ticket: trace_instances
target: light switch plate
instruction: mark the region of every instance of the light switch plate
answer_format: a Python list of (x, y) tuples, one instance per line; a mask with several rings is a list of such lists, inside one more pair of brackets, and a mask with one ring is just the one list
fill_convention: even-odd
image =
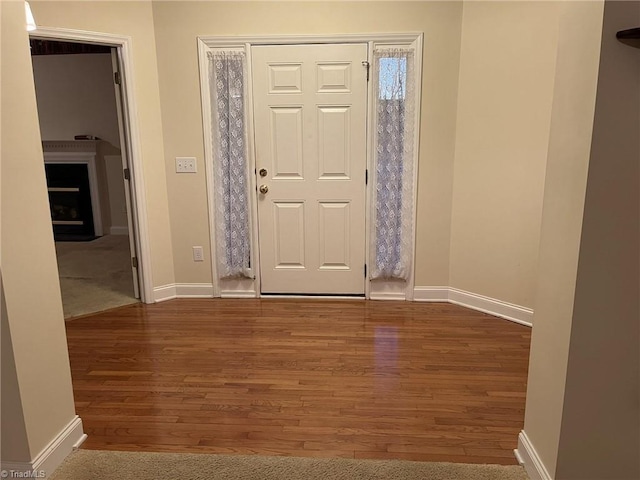
[(176, 173), (197, 173), (196, 164), (196, 157), (176, 157)]
[(193, 253), (193, 260), (196, 262), (200, 262), (204, 261), (204, 256), (203, 247), (201, 246), (194, 246), (192, 247)]

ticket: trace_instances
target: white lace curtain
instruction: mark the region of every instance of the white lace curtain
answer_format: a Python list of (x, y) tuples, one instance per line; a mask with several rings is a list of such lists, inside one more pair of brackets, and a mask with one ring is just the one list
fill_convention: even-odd
[(372, 221), (374, 246), (371, 250), (371, 279), (389, 279), (394, 278), (408, 280), (410, 273), (412, 260), (413, 228), (413, 155), (415, 122), (414, 118), (414, 54), (411, 48), (375, 48), (374, 53), (374, 87), (376, 146), (375, 156), (374, 223)]
[(217, 268), (219, 278), (250, 277), (250, 229), (247, 160), (247, 137), (245, 113), (245, 96), (246, 58), (242, 51), (218, 51), (208, 53), (209, 65), (209, 77), (212, 117), (212, 136), (211, 140), (214, 154), (214, 189)]

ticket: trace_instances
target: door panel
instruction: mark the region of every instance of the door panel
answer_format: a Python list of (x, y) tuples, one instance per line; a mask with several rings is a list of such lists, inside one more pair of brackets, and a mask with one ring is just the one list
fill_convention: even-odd
[(252, 52), (253, 87), (257, 169), (266, 169), (266, 175), (258, 177), (258, 184), (268, 190), (258, 194), (259, 241), (262, 293), (317, 294), (364, 294), (365, 230), (366, 110), (367, 87), (365, 62), (367, 58), (367, 44), (351, 45), (253, 46)]
[(320, 222), (319, 247), (320, 258), (319, 267), (322, 270), (340, 270), (349, 269), (350, 257), (350, 210), (351, 204), (348, 202), (320, 202), (319, 219)]
[(303, 178), (303, 142), (302, 131), (303, 111), (301, 107), (270, 107), (271, 123), (270, 127), (272, 139), (271, 137), (273, 175), (277, 178)]
[(338, 107), (318, 107), (319, 168), (319, 178), (328, 180), (349, 179), (349, 173), (351, 160), (350, 155), (351, 138), (349, 129), (350, 125), (350, 109), (347, 107), (340, 106)]
[(304, 226), (305, 222), (304, 213), (304, 202), (273, 202), (274, 222), (274, 226), (273, 231), (276, 235), (275, 242), (275, 269), (282, 269), (294, 268), (296, 269), (305, 268), (305, 243)]
[(302, 93), (302, 64), (280, 64), (271, 63), (268, 65), (269, 75), (269, 94), (291, 94)]

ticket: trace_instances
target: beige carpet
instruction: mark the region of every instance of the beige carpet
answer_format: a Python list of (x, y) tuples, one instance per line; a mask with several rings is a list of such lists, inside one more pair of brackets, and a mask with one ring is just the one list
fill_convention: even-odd
[(64, 313), (65, 318), (73, 317), (105, 310), (137, 302), (134, 295), (128, 235), (108, 235), (89, 242), (56, 242), (56, 247)]
[(157, 480), (161, 479), (222, 480), (373, 480), (528, 480), (524, 468), (517, 466), (483, 465), (397, 461), (354, 460), (348, 459), (324, 459), (289, 457), (243, 456), (199, 454), (144, 453), (79, 450), (70, 455), (49, 480)]

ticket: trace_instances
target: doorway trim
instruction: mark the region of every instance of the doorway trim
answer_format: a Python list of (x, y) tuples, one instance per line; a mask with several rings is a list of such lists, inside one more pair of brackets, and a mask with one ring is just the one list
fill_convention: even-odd
[(137, 119), (137, 108), (134, 94), (135, 90), (131, 44), (133, 40), (129, 36), (69, 29), (48, 27), (39, 28), (29, 33), (29, 38), (78, 42), (108, 46), (116, 49), (121, 63), (121, 70), (123, 97), (123, 117), (128, 128), (123, 141), (128, 149), (127, 155), (128, 166), (130, 170), (131, 212), (135, 240), (141, 301), (145, 303), (154, 303), (149, 243), (147, 210), (142, 163), (142, 154), (139, 130)]
[[(422, 79), (422, 64), (423, 32), (407, 32), (403, 33), (314, 35), (220, 36), (197, 36), (204, 142), (211, 253), (213, 296), (227, 298), (252, 298), (261, 297), (260, 268), (258, 241), (256, 177), (254, 173), (256, 169), (253, 92), (251, 88), (246, 88), (247, 110), (248, 163), (250, 186), (251, 261), (253, 278), (218, 280), (215, 251), (214, 189), (213, 154), (211, 140), (213, 136), (208, 72), (207, 53), (212, 49), (236, 49), (244, 51), (247, 59), (247, 76), (252, 79), (251, 47), (259, 45), (334, 44), (366, 43), (368, 47), (368, 58), (373, 59), (373, 50), (376, 45), (412, 46), (415, 51), (415, 117), (416, 133), (414, 137), (413, 194), (414, 198), (412, 244), (412, 265), (410, 277), (407, 281), (372, 280), (365, 276), (365, 298), (384, 300), (413, 300), (416, 240), (417, 193)], [(372, 189), (375, 182), (375, 172), (373, 168), (374, 136), (372, 130), (374, 115), (373, 88), (368, 84), (366, 166), (370, 177), (366, 187), (365, 210), (365, 257), (368, 262), (370, 257), (372, 206)]]

